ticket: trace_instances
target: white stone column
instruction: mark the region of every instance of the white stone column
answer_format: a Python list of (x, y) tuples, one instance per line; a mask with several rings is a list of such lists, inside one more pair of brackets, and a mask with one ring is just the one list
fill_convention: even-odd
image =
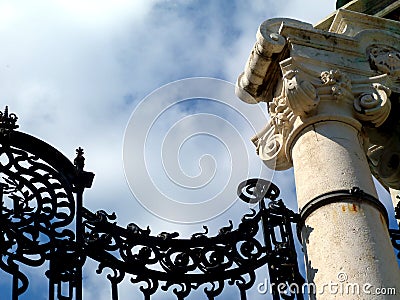
[[(376, 129), (387, 123), (391, 108), (391, 94), (400, 92), (400, 55), (396, 48), (400, 39), (400, 23), (346, 11), (338, 11), (329, 32), (314, 29), (311, 25), (293, 20), (281, 19), (268, 20), (261, 25), (257, 35), (257, 41), (247, 63), (244, 73), (238, 78), (236, 94), (247, 103), (268, 102), (270, 119), (265, 129), (253, 139), (259, 156), (269, 167), (281, 170), (294, 167), (297, 198), (301, 219), (300, 229), (305, 257), (308, 282), (316, 285), (316, 293), (310, 299), (398, 299), (400, 292), (400, 272), (388, 232), (387, 211), (378, 199), (370, 168), (377, 174), (383, 156), (381, 150), (374, 158), (373, 149), (382, 149)], [(397, 295), (376, 295), (380, 288), (396, 288)], [(395, 181), (399, 179), (397, 175), (390, 178)]]
[[(365, 155), (360, 143), (359, 132), (350, 125), (339, 122), (328, 121), (314, 124), (304, 129), (294, 143), (292, 150), (292, 155), (295, 174), (297, 195), (299, 206), (303, 208), (317, 197), (330, 192), (324, 199), (325, 204), (311, 211), (310, 215), (305, 218), (305, 223), (301, 231), (303, 246), (306, 250), (307, 276), (308, 282), (315, 283), (317, 290), (316, 299), (385, 299), (387, 298), (365, 294), (362, 290), (369, 287), (399, 287), (400, 279), (398, 267), (388, 233), (385, 217), (381, 210), (374, 203), (363, 198), (362, 194), (355, 197), (349, 195), (332, 192), (343, 190), (350, 190), (354, 187), (358, 187), (370, 195), (376, 196), (376, 194)], [(360, 291), (359, 295), (353, 295), (353, 284), (357, 284)]]
[(300, 209), (304, 207), (311, 199), (331, 191), (342, 190), (351, 190), (354, 186), (377, 198), (377, 195), (370, 172), (363, 146), (363, 139), (360, 132), (361, 127), (357, 129), (350, 125), (339, 121), (326, 121), (316, 123), (308, 126), (301, 131), (293, 144), (291, 153), (293, 162), (297, 191), (298, 204)]

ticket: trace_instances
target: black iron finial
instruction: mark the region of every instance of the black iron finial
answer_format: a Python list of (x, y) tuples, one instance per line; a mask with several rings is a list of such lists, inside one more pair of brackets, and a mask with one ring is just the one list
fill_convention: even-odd
[(76, 184), (81, 188), (90, 188), (92, 184), (94, 177), (94, 173), (85, 171), (84, 170), (85, 163), (84, 150), (82, 147), (80, 147), (76, 149), (76, 156), (74, 160), (74, 163), (77, 174), (77, 180)]
[(4, 112), (1, 112), (0, 110), (0, 130), (3, 131), (8, 131), (16, 129), (20, 126), (16, 125), (16, 120), (17, 122), (18, 118), (14, 113), (9, 114), (8, 107), (9, 106), (6, 106)]
[(80, 147), (76, 149), (76, 153), (77, 155), (75, 159), (74, 160), (74, 164), (78, 172), (83, 172), (84, 167), (85, 163), (84, 150), (84, 149)]

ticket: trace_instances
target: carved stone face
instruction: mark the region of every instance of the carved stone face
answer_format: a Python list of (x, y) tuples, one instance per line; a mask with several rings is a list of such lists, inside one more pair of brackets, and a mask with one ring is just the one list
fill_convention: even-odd
[(393, 48), (386, 46), (381, 46), (377, 45), (369, 48), (369, 59), (371, 64), (371, 68), (378, 71), (378, 72), (399, 78), (400, 76), (400, 52)]

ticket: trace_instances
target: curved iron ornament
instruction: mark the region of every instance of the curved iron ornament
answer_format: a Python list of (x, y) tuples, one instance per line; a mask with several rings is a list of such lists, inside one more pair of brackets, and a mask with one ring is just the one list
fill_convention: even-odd
[[(0, 226), (0, 249), (2, 256), (0, 263), (1, 269), (12, 275), (12, 298), (16, 299), (26, 291), (29, 281), (26, 275), (21, 272), (20, 265), (26, 265), (34, 267), (40, 266), (48, 260), (50, 269), (45, 273), (49, 279), (49, 299), (73, 299), (75, 294), (77, 299), (81, 299), (81, 270), (86, 257), (82, 252), (76, 230), (81, 226), (76, 214), (81, 209), (77, 200), (83, 191), (82, 186), (88, 186), (93, 174), (78, 169), (63, 155), (50, 145), (34, 137), (15, 130), (17, 118), (15, 114), (9, 114), (7, 106), (5, 111), (0, 113), (0, 199), (1, 203)], [(60, 287), (64, 284), (69, 287), (65, 290)], [(75, 229), (72, 227), (74, 220), (77, 225)]]
[[(260, 210), (244, 215), (238, 227), (234, 230), (231, 220), (230, 225), (220, 229), (218, 235), (209, 237), (207, 226), (204, 233), (195, 233), (188, 239), (178, 239), (178, 233), (162, 233), (156, 236), (150, 235), (150, 228), (142, 229), (132, 222), (125, 229), (115, 223), (116, 216), (100, 211), (94, 214), (84, 208), (85, 244), (85, 254), (99, 262), (99, 274), (105, 268), (110, 268), (115, 276), (109, 277), (112, 284), (113, 296), (117, 299), (117, 284), (127, 274), (132, 274), (131, 283), (144, 283), (140, 289), (147, 300), (160, 288), (165, 291), (171, 289), (178, 299), (183, 299), (189, 295), (191, 291), (202, 287), (208, 299), (213, 299), (221, 293), (226, 283), (237, 286), (242, 299), (246, 299), (246, 292), (255, 282), (255, 269), (268, 264), (272, 289), (273, 299), (303, 299), (302, 295), (277, 290), (279, 282), (287, 287), (294, 283), (300, 286), (305, 282), (299, 273), (291, 226), (299, 217), (285, 206), (282, 200), (277, 200), (279, 189), (272, 183), (259, 179), (250, 179), (240, 184), (238, 190), (239, 197), (246, 202), (258, 202)], [(257, 239), (258, 232), (263, 232), (264, 238), (263, 243)], [(270, 200), (267, 206), (265, 200)]]
[(2, 256), (0, 268), (12, 276), (12, 300), (18, 299), (28, 288), (29, 279), (21, 270), (20, 265), (38, 267), (49, 261), (49, 268), (45, 273), (49, 280), (49, 299), (82, 299), (82, 267), (88, 257), (97, 261), (99, 275), (106, 268), (113, 270), (107, 277), (111, 284), (112, 299), (118, 299), (118, 286), (126, 276), (135, 284), (139, 284), (145, 299), (149, 299), (157, 291), (172, 291), (178, 299), (185, 299), (193, 290), (202, 288), (207, 299), (212, 299), (221, 294), (226, 285), (236, 285), (242, 299), (246, 299), (246, 293), (254, 284), (256, 279), (255, 270), (268, 264), (273, 299), (303, 299), (303, 295), (284, 290), (278, 290), (278, 283), (288, 286), (295, 282), (299, 287), (304, 281), (299, 272), (291, 225), (298, 222), (299, 216), (287, 208), (279, 198), (279, 189), (272, 183), (259, 179), (251, 179), (241, 183), (238, 189), (238, 195), (243, 201), (258, 205), (258, 209), (245, 214), (235, 230), (231, 221), (214, 236), (208, 236), (208, 228), (204, 226), (204, 232), (194, 233), (189, 239), (182, 239), (177, 232), (152, 235), (149, 228), (143, 229), (132, 223), (124, 228), (115, 224), (116, 214), (108, 214), (102, 210), (94, 213), (83, 207), (83, 191), (91, 186), (94, 174), (84, 171), (83, 149), (78, 148), (74, 164), (57, 150), (43, 141), (18, 131), (16, 114), (9, 114), (7, 107), (0, 115), (0, 198), (2, 209), (0, 216), (0, 249)]

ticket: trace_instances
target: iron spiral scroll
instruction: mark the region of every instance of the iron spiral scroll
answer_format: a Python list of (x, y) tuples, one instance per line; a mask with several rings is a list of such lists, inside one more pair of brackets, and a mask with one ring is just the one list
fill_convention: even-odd
[(115, 222), (116, 216), (102, 210), (91, 212), (83, 206), (83, 191), (91, 186), (94, 174), (84, 170), (84, 149), (78, 148), (76, 157), (73, 163), (57, 150), (41, 140), (17, 130), (17, 117), (6, 109), (0, 116), (0, 197), (2, 210), (0, 216), (0, 249), (2, 256), (0, 268), (12, 277), (12, 299), (16, 300), (27, 291), (29, 284), (28, 275), (24, 274), (22, 266), (40, 267), (47, 263), (48, 299), (82, 299), (82, 269), (88, 258), (99, 263), (97, 271), (100, 275), (105, 268), (112, 271), (107, 277), (111, 284), (111, 299), (119, 299), (118, 286), (126, 276), (134, 284), (139, 285), (145, 299), (149, 299), (158, 291), (172, 291), (177, 299), (186, 299), (192, 290), (203, 289), (206, 299), (213, 299), (222, 293), (226, 285), (235, 285), (239, 290), (241, 299), (246, 299), (246, 293), (256, 282), (255, 270), (263, 266), (268, 266), (272, 299), (304, 299), (299, 291), (278, 290), (278, 283), (289, 285), (295, 282), (299, 287), (304, 281), (299, 271), (291, 226), (298, 221), (298, 215), (288, 209), (279, 197), (279, 190), (273, 183), (260, 179), (250, 179), (241, 183), (238, 188), (238, 197), (248, 203), (257, 204), (258, 208), (244, 215), (235, 229), (230, 220), (229, 225), (220, 229), (217, 235), (209, 236), (207, 227), (203, 226), (204, 232), (195, 233), (189, 238), (180, 238), (177, 232), (152, 235), (149, 228), (143, 229), (133, 223), (123, 228)]

